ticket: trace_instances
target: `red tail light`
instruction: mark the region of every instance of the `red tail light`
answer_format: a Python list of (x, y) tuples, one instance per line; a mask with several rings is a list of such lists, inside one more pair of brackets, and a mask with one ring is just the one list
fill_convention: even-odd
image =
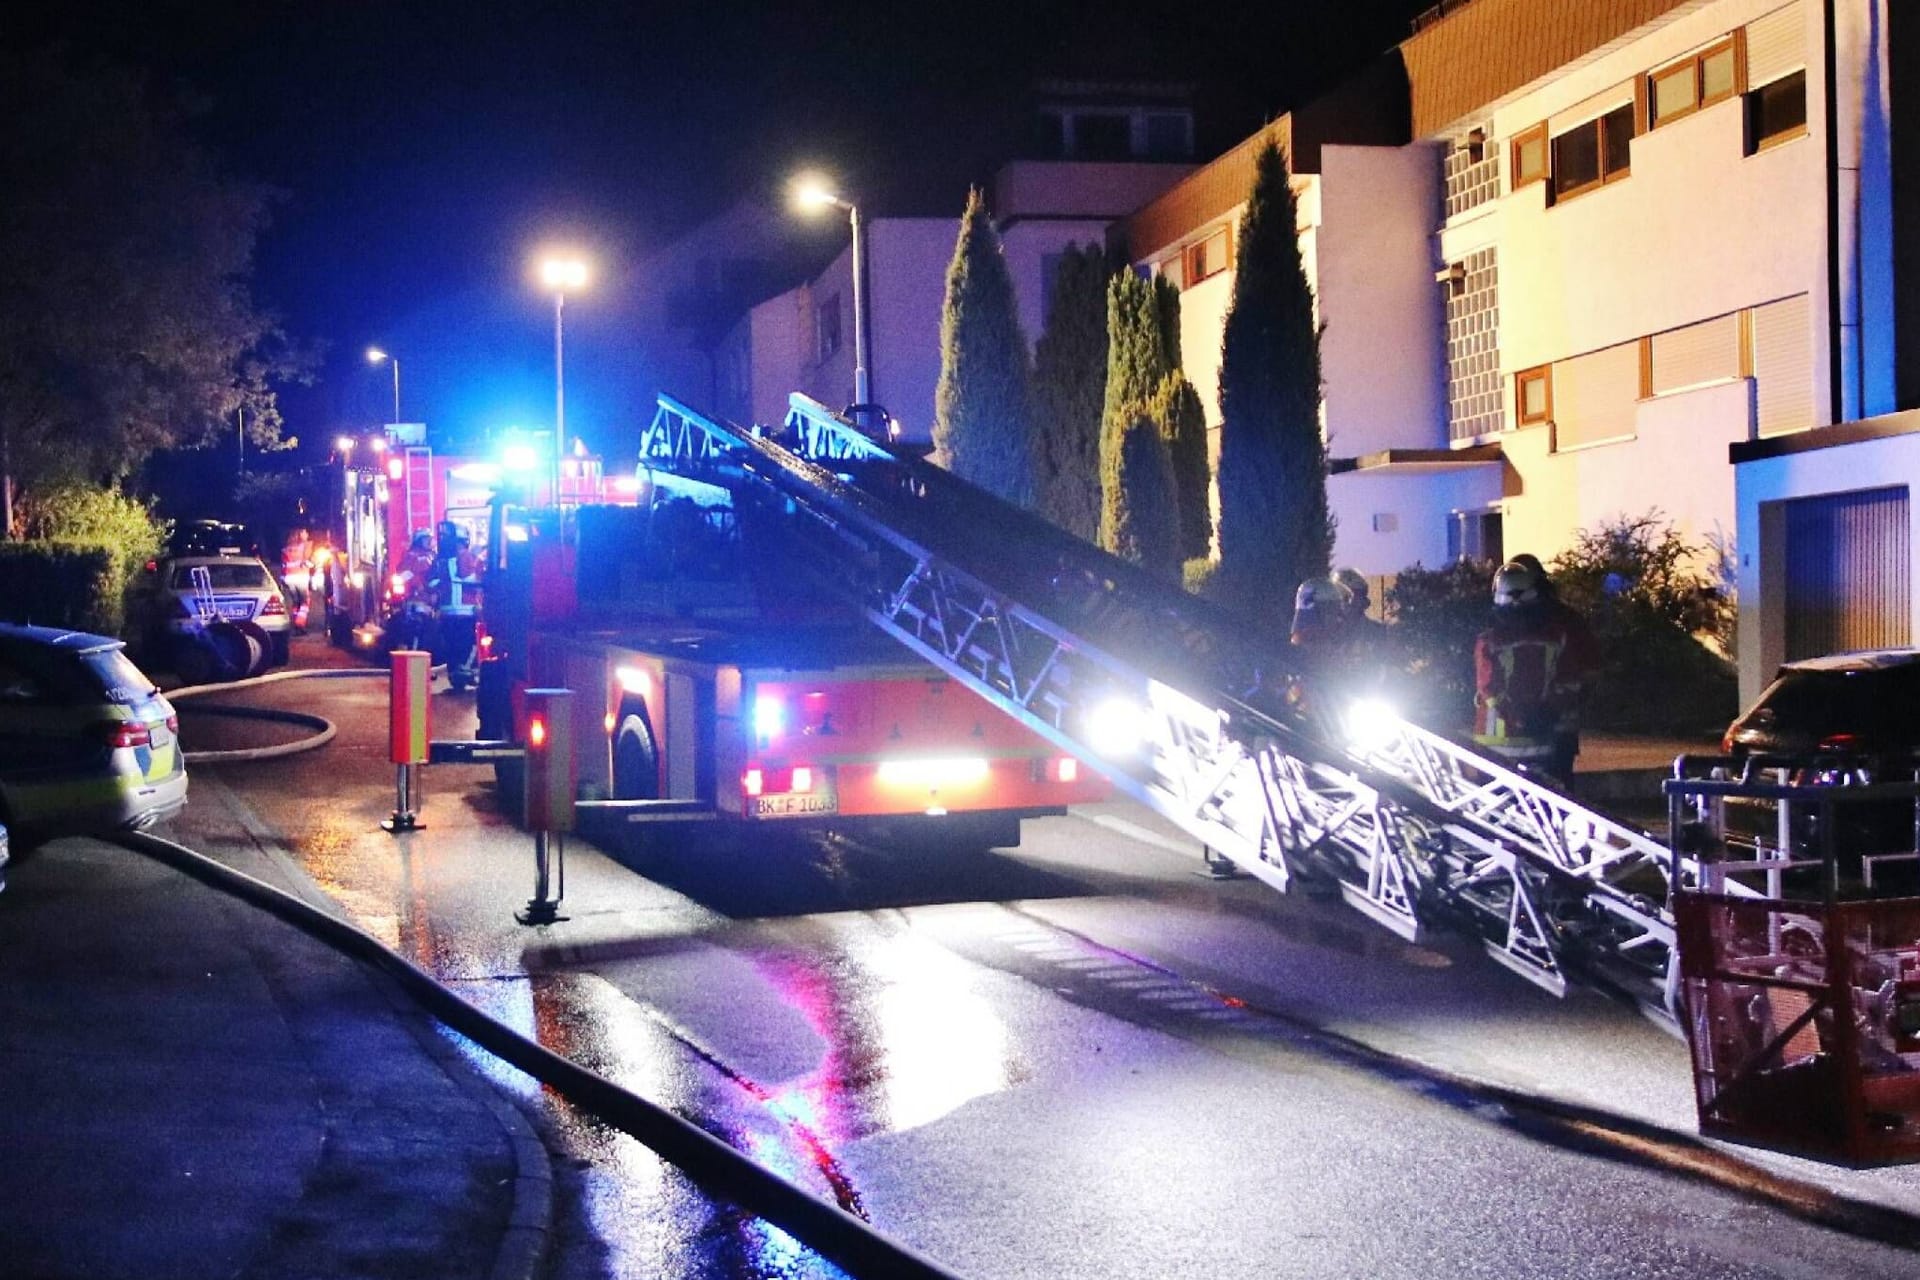
[(132, 721), (109, 721), (97, 726), (97, 731), (105, 745), (110, 749), (120, 749), (152, 745), (149, 725)]
[(169, 714), (165, 720), (165, 724), (170, 733), (178, 734), (179, 721), (176, 714)]
[(1854, 752), (1859, 750), (1861, 744), (1858, 736), (1850, 733), (1838, 733), (1827, 736), (1819, 742), (1817, 750), (1825, 752)]
[(283, 616), (288, 612), (284, 601), (278, 594), (268, 598), (261, 612), (261, 616)]
[(744, 794), (750, 797), (757, 797), (763, 793), (765, 781), (763, 771), (758, 768), (749, 768), (742, 773), (741, 784)]
[(804, 766), (797, 766), (791, 772), (789, 791), (796, 793), (809, 793), (812, 789), (812, 771), (810, 767)]

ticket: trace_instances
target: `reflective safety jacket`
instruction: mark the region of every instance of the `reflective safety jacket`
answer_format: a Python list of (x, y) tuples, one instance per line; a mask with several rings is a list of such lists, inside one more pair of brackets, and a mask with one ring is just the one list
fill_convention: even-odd
[(1511, 759), (1538, 759), (1552, 754), (1557, 737), (1578, 731), (1578, 694), (1592, 664), (1590, 643), (1566, 612), (1544, 608), (1501, 610), (1494, 624), (1477, 638), (1475, 649), (1476, 686), (1473, 741)]

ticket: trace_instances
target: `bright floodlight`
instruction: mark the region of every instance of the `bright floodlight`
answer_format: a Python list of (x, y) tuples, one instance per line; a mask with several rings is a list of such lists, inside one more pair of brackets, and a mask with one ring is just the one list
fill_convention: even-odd
[(833, 207), (846, 207), (846, 203), (833, 189), (832, 185), (821, 175), (809, 174), (795, 178), (791, 188), (791, 198), (797, 209), (811, 212)]
[(549, 289), (560, 290), (577, 290), (586, 284), (588, 272), (584, 260), (572, 257), (552, 257), (541, 260), (539, 271), (542, 283)]
[(354, 447), (356, 442), (353, 437), (343, 435), (336, 437), (335, 443), (336, 450), (343, 454), (350, 453)]
[(508, 472), (530, 472), (538, 466), (539, 459), (536, 451), (532, 445), (523, 443), (507, 444), (501, 451), (501, 463)]
[(377, 347), (368, 347), (365, 354), (369, 363), (377, 365), (389, 359), (389, 354)]
[(1086, 716), (1085, 729), (1089, 741), (1096, 751), (1109, 758), (1118, 759), (1136, 755), (1145, 744), (1147, 728), (1147, 714), (1139, 704), (1126, 697), (1113, 695), (1096, 704)]
[(1396, 708), (1386, 701), (1376, 698), (1362, 698), (1350, 704), (1347, 711), (1346, 732), (1350, 746), (1357, 752), (1364, 755), (1382, 751), (1392, 744), (1401, 732), (1401, 720)]

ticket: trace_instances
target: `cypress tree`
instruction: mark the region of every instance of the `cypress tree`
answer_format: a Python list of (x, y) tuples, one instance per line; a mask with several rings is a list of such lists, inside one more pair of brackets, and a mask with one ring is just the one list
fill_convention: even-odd
[(1036, 461), (1030, 422), (1028, 348), (1018, 320), (1013, 287), (1000, 242), (979, 189), (971, 190), (947, 276), (941, 328), (942, 366), (937, 386), (933, 438), (937, 459), (955, 473), (1009, 501), (1029, 506), (1034, 498)]
[(1182, 371), (1176, 369), (1163, 380), (1150, 411), (1166, 442), (1177, 498), (1179, 517), (1178, 553), (1182, 560), (1208, 556), (1211, 547), (1212, 527), (1209, 492), (1210, 477), (1207, 449), (1205, 410), (1199, 394)]
[(1105, 549), (1138, 560), (1140, 555), (1123, 549), (1114, 539), (1131, 526), (1132, 497), (1121, 489), (1132, 473), (1121, 464), (1121, 449), (1135, 420), (1150, 413), (1152, 397), (1165, 373), (1160, 361), (1161, 349), (1154, 326), (1153, 297), (1149, 283), (1129, 270), (1113, 276), (1107, 290), (1108, 360), (1100, 441), (1101, 514), (1098, 543)]
[(1180, 289), (1164, 275), (1156, 275), (1151, 281), (1152, 307), (1162, 366), (1167, 372), (1183, 369), (1183, 355), (1181, 347)]
[(1332, 554), (1333, 524), (1327, 501), (1327, 458), (1319, 420), (1321, 376), (1312, 298), (1296, 238), (1297, 212), (1284, 156), (1270, 142), (1258, 156), (1253, 190), (1239, 228), (1237, 269), (1223, 336), (1220, 384), (1223, 421), (1219, 464), (1221, 584), (1229, 599), (1260, 616), (1280, 621), (1299, 581), (1327, 574)]
[(1137, 408), (1114, 435), (1112, 447), (1102, 451), (1103, 503), (1100, 528), (1100, 545), (1162, 578), (1177, 583), (1181, 575), (1178, 554), (1179, 514), (1171, 464), (1158, 424), (1144, 407)]
[(1035, 427), (1039, 436), (1041, 509), (1056, 525), (1092, 542), (1097, 536), (1101, 505), (1099, 449), (1108, 360), (1107, 301), (1109, 266), (1100, 245), (1070, 246), (1064, 253), (1051, 287), (1046, 330), (1036, 344), (1033, 377)]

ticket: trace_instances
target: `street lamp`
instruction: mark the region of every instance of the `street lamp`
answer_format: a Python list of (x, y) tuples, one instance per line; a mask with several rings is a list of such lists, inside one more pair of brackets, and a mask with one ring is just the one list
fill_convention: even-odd
[(394, 406), (394, 424), (398, 425), (401, 420), (400, 383), (400, 366), (397, 358), (376, 347), (369, 347), (366, 352), (366, 358), (370, 364), (376, 365), (387, 361), (392, 367)]
[(806, 213), (831, 207), (845, 211), (849, 216), (852, 238), (853, 314), (855, 337), (855, 419), (863, 425), (872, 399), (869, 378), (870, 337), (868, 327), (866, 292), (867, 263), (863, 216), (859, 207), (841, 196), (819, 175), (803, 175), (792, 184), (792, 196), (795, 206)]
[(588, 277), (587, 265), (581, 258), (570, 256), (550, 256), (541, 261), (539, 271), (541, 282), (554, 293), (554, 322), (556, 397), (553, 467), (553, 504), (557, 510), (560, 505), (560, 482), (565, 454), (563, 313), (566, 292), (584, 287)]

